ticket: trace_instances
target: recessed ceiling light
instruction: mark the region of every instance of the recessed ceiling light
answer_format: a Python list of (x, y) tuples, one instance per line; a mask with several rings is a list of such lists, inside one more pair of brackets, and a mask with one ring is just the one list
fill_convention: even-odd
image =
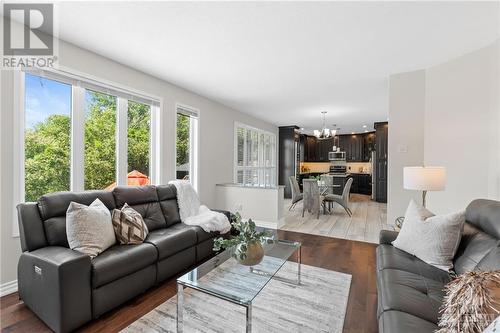
[(302, 127), (299, 129), (302, 131), (305, 129)]
[(368, 132), (368, 130), (364, 130), (364, 132)]
[(351, 132), (351, 134), (355, 134), (355, 132)]
[(366, 125), (361, 126), (364, 128), (365, 128), (368, 126)]

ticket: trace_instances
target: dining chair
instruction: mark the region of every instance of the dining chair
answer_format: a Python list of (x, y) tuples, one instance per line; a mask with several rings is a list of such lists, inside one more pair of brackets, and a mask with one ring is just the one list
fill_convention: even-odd
[(292, 196), (292, 202), (290, 208), (289, 206), (289, 211), (296, 206), (297, 203), (303, 199), (303, 195), (300, 191), (300, 188), (296, 178), (294, 176), (290, 176), (289, 179), (290, 184), (291, 188)]
[(324, 201), (330, 204), (331, 203), (337, 203), (343, 207), (349, 216), (350, 217), (352, 216), (352, 212), (349, 207), (349, 199), (350, 189), (353, 181), (352, 177), (348, 179), (344, 188), (341, 196), (339, 195), (333, 194), (329, 194), (324, 197)]
[(303, 204), (302, 217), (304, 217), (304, 213), (306, 209), (310, 213), (316, 214), (319, 220), (320, 209), (323, 202), (323, 198), (320, 194), (318, 183), (317, 179), (303, 179)]

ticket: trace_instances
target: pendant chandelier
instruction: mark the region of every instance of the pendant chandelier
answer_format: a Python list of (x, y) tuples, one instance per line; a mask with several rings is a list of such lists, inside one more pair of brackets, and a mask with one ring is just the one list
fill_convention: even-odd
[(326, 117), (327, 111), (322, 111), (323, 119), (323, 126), (321, 130), (314, 130), (314, 136), (315, 136), (319, 139), (326, 139), (336, 135), (336, 130), (331, 130), (328, 128), (326, 128)]

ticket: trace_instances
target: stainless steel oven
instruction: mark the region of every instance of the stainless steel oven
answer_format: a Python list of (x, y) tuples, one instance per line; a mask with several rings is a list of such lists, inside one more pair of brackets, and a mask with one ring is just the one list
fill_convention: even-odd
[(329, 152), (328, 155), (330, 161), (339, 161), (346, 160), (346, 153), (343, 151), (339, 151), (335, 152)]

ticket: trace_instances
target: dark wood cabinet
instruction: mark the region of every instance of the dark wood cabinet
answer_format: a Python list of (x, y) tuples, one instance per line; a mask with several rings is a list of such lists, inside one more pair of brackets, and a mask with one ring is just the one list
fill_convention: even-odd
[(370, 161), (372, 151), (375, 150), (375, 143), (376, 137), (375, 132), (369, 132), (371, 133), (366, 133), (363, 138), (364, 139), (363, 148), (363, 161), (368, 162)]
[(318, 153), (317, 141), (316, 137), (312, 136), (306, 136), (305, 141), (305, 161), (308, 162), (316, 162)]
[(285, 185), (284, 194), (285, 198), (291, 198), (291, 188), (289, 180), (289, 177), (298, 175), (299, 168), (297, 160), (300, 153), (299, 135), (297, 131), (299, 127), (293, 126), (287, 126), (285, 127), (279, 127), (279, 137), (278, 141), (279, 145), (279, 153), (278, 176), (278, 185)]
[(380, 122), (375, 124), (376, 136), (376, 153), (377, 159), (375, 175), (376, 173), (376, 201), (386, 203), (387, 201), (387, 179), (388, 145), (388, 122)]
[(326, 139), (319, 139), (317, 140), (318, 144), (318, 152), (317, 161), (320, 162), (328, 162), (329, 160), (328, 154), (333, 150), (333, 144), (334, 140), (333, 138), (330, 138)]
[(356, 193), (360, 194), (371, 195), (371, 175), (369, 174), (358, 174), (355, 173), (351, 174), (351, 178), (353, 178), (353, 182), (351, 186), (351, 190), (350, 193)]

